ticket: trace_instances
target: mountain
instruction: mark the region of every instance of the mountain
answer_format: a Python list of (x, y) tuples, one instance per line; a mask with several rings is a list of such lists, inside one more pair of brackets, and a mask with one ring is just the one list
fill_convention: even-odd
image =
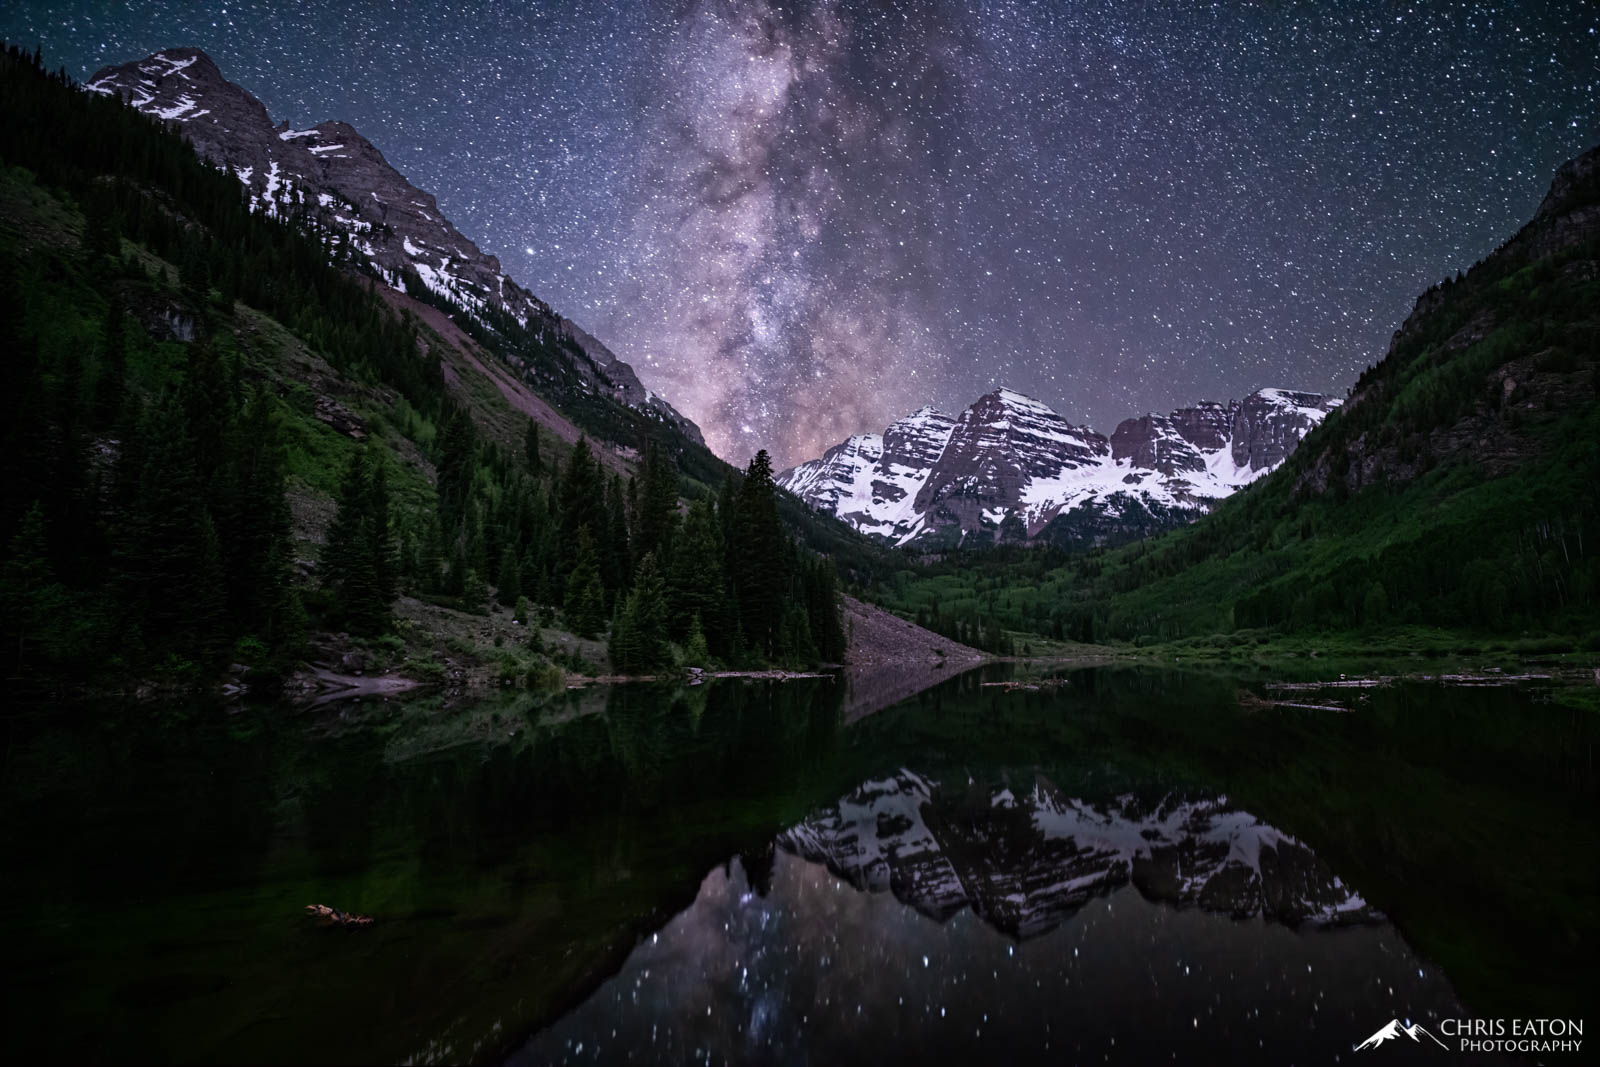
[(816, 459), (782, 472), (778, 483), (816, 510), (831, 514), (864, 532), (898, 544), (934, 548), (977, 542), (1036, 540), (1070, 546), (1122, 540), (1196, 518), (1219, 500), (1277, 467), (1339, 401), (1319, 394), (1266, 388), (1227, 404), (1205, 402), (1164, 415), (1150, 414), (1122, 421), (1109, 438), (1085, 427), (1075, 427), (1042, 402), (1003, 387), (983, 396), (956, 418), (926, 406), (877, 434), (854, 435)]
[[(1219, 501), (1202, 520), (1132, 545), (1059, 563), (997, 561), (989, 574), (963, 573), (959, 563), (897, 583), (884, 604), (909, 616), (980, 608), (996, 627), (1085, 641), (1181, 644), (1183, 651), (1226, 656), (1280, 638), (1313, 650), (1345, 634), (1366, 652), (1380, 647), (1402, 653), (1491, 648), (1540, 652), (1600, 650), (1600, 381), (1600, 147), (1562, 164), (1527, 225), (1469, 269), (1428, 289), (1345, 399), (1249, 491)], [(1170, 434), (1145, 433), (1127, 453), (1130, 462), (1178, 468), (1185, 453)], [(1277, 459), (1290, 436), (1269, 430), (1229, 449), (1266, 465)], [(1189, 442), (1212, 416), (1187, 415)]]
[(832, 808), (816, 813), (779, 837), (779, 848), (825, 866), (861, 890), (892, 892), (898, 900), (941, 922), (967, 907), (987, 923), (1017, 938), (1032, 938), (1056, 928), (1091, 899), (1131, 884), (1147, 899), (1247, 918), (1261, 917), (1293, 926), (1359, 923), (1382, 918), (1303, 844), (1230, 805), (1225, 798), (1139, 797), (1131, 794), (1096, 803), (1066, 796), (1041, 777), (1026, 789), (939, 782), (905, 768), (887, 780), (867, 782)]
[(442, 214), (433, 195), (416, 188), (387, 162), (382, 152), (346, 122), (326, 121), (301, 131), (273, 121), (264, 105), (249, 92), (226, 80), (212, 59), (196, 48), (170, 48), (134, 62), (102, 68), (83, 86), (87, 91), (121, 98), (138, 111), (175, 125), (205, 159), (236, 177), (248, 192), (252, 206), (270, 216), (296, 220), (333, 236), (395, 290), (443, 298), (488, 325), (499, 312), (565, 353), (565, 365), (553, 369), (524, 361), (516, 368), (534, 385), (558, 384), (540, 380), (562, 372), (574, 376), (582, 388), (598, 392), (676, 427), (702, 445), (700, 429), (640, 383), (634, 370), (593, 337), (504, 274), (497, 258), (483, 252)]
[[(324, 193), (271, 197), (239, 179), (244, 168), (265, 167), (271, 181), (355, 192), (355, 176), (285, 168), (310, 138), (256, 137), (262, 155), (225, 170), (197, 152), (191, 130), (244, 146), (222, 119), (263, 109), (219, 80), (199, 54), (166, 52), (149, 70), (102, 72), (93, 92), (11, 47), (0, 49), (0, 309), (0, 570), (0, 633), (12, 679), (120, 691), (145, 679), (227, 680), (312, 691), (344, 672), (377, 669), (361, 641), (380, 633), (404, 646), (390, 662), (422, 679), (483, 668), (503, 683), (543, 684), (567, 670), (602, 671), (609, 657), (638, 666), (660, 657), (667, 641), (688, 645), (697, 661), (838, 662), (844, 652), (833, 574), (870, 574), (887, 551), (774, 489), (758, 463), (742, 478), (641, 390), (592, 384), (606, 359), (598, 342), (513, 288), (479, 303), (424, 286), (405, 246), (450, 237), (448, 225), (361, 237), (355, 209), (331, 226), (311, 207)], [(515, 608), (537, 612), (545, 634), (533, 647), (491, 629)], [(378, 202), (411, 187), (369, 157)], [(461, 246), (461, 279), (495, 264)], [(347, 142), (297, 167), (343, 166)], [(392, 283), (395, 247), (413, 263)], [(587, 641), (612, 617), (612, 642)]]

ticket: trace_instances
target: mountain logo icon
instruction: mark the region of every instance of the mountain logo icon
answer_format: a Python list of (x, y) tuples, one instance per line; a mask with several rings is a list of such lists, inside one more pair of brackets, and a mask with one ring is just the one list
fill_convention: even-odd
[(1419, 1023), (1412, 1024), (1408, 1019), (1404, 1025), (1397, 1019), (1393, 1019), (1366, 1039), (1353, 1047), (1354, 1051), (1370, 1050), (1403, 1035), (1420, 1044), (1424, 1036), (1431, 1040), (1441, 1048), (1449, 1049), (1442, 1041)]

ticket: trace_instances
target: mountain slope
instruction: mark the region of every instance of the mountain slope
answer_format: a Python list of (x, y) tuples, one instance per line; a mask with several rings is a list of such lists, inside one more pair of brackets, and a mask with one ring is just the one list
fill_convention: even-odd
[[(203, 681), (219, 664), (242, 663), (270, 678), (295, 668), (314, 632), (316, 654), (381, 666), (387, 655), (352, 647), (340, 632), (382, 641), (419, 676), (438, 677), (460, 652), (506, 683), (594, 669), (609, 649), (593, 639), (613, 616), (633, 625), (628, 650), (659, 659), (681, 646), (698, 661), (837, 661), (843, 643), (826, 546), (843, 568), (875, 566), (880, 551), (843, 526), (778, 500), (765, 479), (741, 478), (676, 423), (572, 377), (556, 384), (519, 368), (557, 365), (563, 351), (495, 305), (473, 311), (423, 287), (393, 288), (364, 256), (346, 256), (313, 216), (267, 211), (231, 174), (206, 164), (170, 120), (129, 109), (115, 93), (90, 93), (12, 48), (0, 53), (8, 120), (0, 130), (0, 334), (6, 352), (0, 449), (0, 630), (14, 677), (103, 688), (136, 677)], [(490, 600), (541, 616), (544, 637), (488, 646)]]
[(778, 483), (814, 508), (892, 543), (934, 549), (1004, 540), (1080, 546), (1124, 540), (1193, 519), (1230, 494), (1275, 468), (1339, 401), (1316, 394), (1266, 388), (1228, 405), (1207, 402), (1167, 414), (1125, 419), (1108, 438), (1089, 429), (1073, 426), (1043, 403), (1007, 388), (983, 396), (956, 418), (926, 407), (877, 434), (856, 435), (818, 458), (781, 473)]
[[(140, 112), (173, 124), (204, 158), (236, 177), (247, 191), (253, 208), (327, 232), (394, 289), (442, 297), (487, 324), (499, 312), (563, 352), (571, 371), (584, 386), (669, 423), (703, 445), (698, 427), (641, 384), (632, 368), (581, 329), (504, 274), (496, 257), (486, 255), (443, 216), (433, 196), (412, 186), (359, 131), (340, 121), (327, 121), (301, 131), (273, 121), (261, 101), (226, 79), (206, 53), (194, 48), (170, 48), (134, 62), (102, 68), (83, 86), (89, 92), (118, 97)], [(529, 364), (521, 368), (533, 380), (552, 371)]]
[[(1386, 355), (1362, 375), (1346, 403), (1314, 429), (1278, 469), (1195, 525), (1144, 543), (1008, 579), (1000, 566), (984, 580), (1008, 590), (995, 608), (1007, 626), (1088, 640), (1189, 641), (1220, 647), (1277, 633), (1375, 632), (1414, 624), (1470, 632), (1478, 644), (1521, 633), (1540, 647), (1600, 647), (1600, 296), (1600, 148), (1564, 164), (1531, 222), (1468, 272), (1428, 290), (1395, 334)], [(977, 602), (976, 576), (941, 572), (910, 582), (889, 601), (908, 613)]]

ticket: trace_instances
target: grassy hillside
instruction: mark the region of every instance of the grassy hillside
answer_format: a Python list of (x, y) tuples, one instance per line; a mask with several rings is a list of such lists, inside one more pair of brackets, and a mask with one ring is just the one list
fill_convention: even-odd
[[(0, 135), (0, 338), (6, 351), (0, 509), (0, 626), (13, 679), (198, 678), (228, 661), (279, 674), (307, 652), (307, 635), (344, 629), (366, 644), (438, 664), (451, 637), (421, 605), (455, 613), (457, 653), (486, 652), (460, 634), (494, 635), (491, 654), (516, 679), (562, 660), (593, 668), (609, 649), (590, 640), (547, 649), (552, 623), (577, 638), (624, 638), (626, 659), (645, 669), (687, 655), (699, 662), (798, 662), (840, 655), (829, 551), (857, 578), (871, 578), (890, 557), (840, 525), (815, 518), (723, 462), (674, 427), (575, 386), (561, 362), (578, 357), (510, 321), (379, 285), (327, 232), (249, 212), (237, 181), (200, 161), (179, 135), (12, 50), (0, 55), (0, 77), (11, 116)], [(504, 628), (470, 621), (493, 610), (528, 624), (513, 656)], [(408, 598), (397, 622), (389, 607), (397, 595)]]
[(1538, 648), (1600, 647), (1600, 227), (1600, 167), (1593, 152), (1565, 167), (1537, 216), (1523, 231), (1468, 273), (1425, 293), (1382, 360), (1362, 375), (1347, 403), (1308, 437), (1284, 466), (1188, 528), (1118, 549), (1076, 556), (1009, 554), (953, 558), (924, 571), (904, 570), (873, 592), (902, 613), (989, 618), (1010, 629), (1082, 641), (1191, 644), (1224, 648), (1344, 633), (1408, 650), (1420, 641), (1467, 648), (1519, 640)]

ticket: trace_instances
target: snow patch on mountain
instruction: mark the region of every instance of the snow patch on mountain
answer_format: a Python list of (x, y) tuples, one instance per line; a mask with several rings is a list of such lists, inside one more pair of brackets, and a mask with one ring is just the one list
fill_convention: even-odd
[(440, 214), (433, 196), (412, 186), (369, 141), (347, 124), (331, 120), (303, 130), (273, 121), (263, 104), (248, 92), (225, 79), (210, 58), (195, 48), (171, 48), (138, 61), (100, 70), (83, 86), (88, 92), (118, 96), (135, 109), (179, 127), (201, 156), (235, 176), (246, 190), (251, 208), (273, 217), (302, 221), (345, 236), (373, 274), (402, 292), (408, 276), (432, 293), (448, 299), (487, 326), (495, 313), (503, 313), (544, 340), (573, 340), (577, 346), (570, 371), (582, 389), (602, 393), (649, 416), (674, 425), (703, 444), (699, 429), (664, 400), (645, 390), (630, 367), (586, 333), (578, 340), (570, 323), (502, 272), (497, 258), (483, 252)]
[(1227, 405), (1207, 402), (1164, 415), (1150, 414), (1123, 421), (1110, 437), (1069, 423), (1045, 403), (1006, 387), (982, 396), (956, 419), (925, 407), (878, 434), (860, 434), (779, 475), (777, 482), (812, 507), (895, 544), (957, 545), (975, 534), (990, 540), (1005, 536), (1006, 523), (1015, 519), (1021, 538), (1052, 537), (1052, 523), (1085, 520), (1098, 541), (1113, 537), (1120, 521), (1139, 530), (1202, 514), (1221, 499), (1269, 473), (1339, 402), (1319, 394), (1265, 388)]

